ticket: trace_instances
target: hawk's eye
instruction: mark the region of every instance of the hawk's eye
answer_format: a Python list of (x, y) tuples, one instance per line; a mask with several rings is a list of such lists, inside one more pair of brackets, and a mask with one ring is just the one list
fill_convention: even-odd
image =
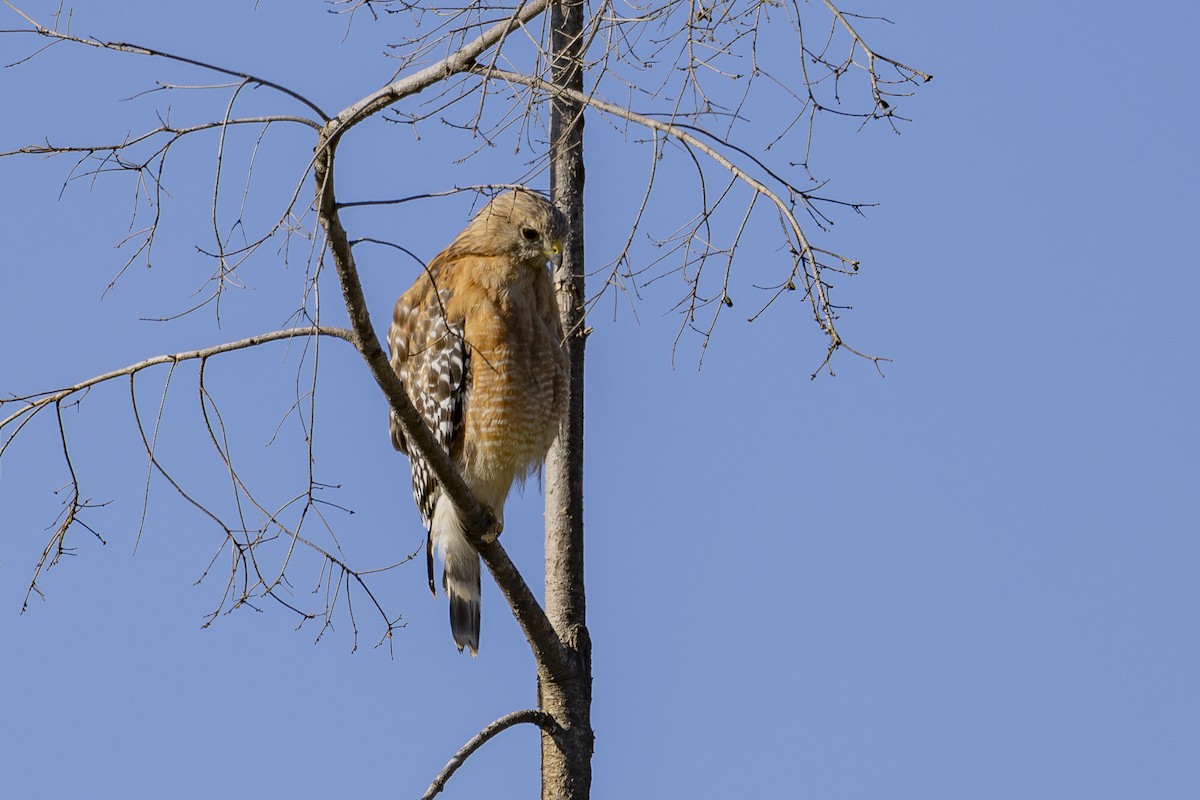
[(521, 229), (521, 234), (526, 241), (533, 242), (539, 238), (538, 232), (532, 228), (526, 227)]

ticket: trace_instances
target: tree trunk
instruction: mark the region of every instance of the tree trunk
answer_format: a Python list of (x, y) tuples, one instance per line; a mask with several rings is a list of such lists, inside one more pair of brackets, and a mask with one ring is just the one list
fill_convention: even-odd
[[(558, 723), (554, 733), (542, 733), (542, 800), (586, 800), (590, 795), (593, 734), (590, 723), (591, 689), (591, 646), (585, 622), (583, 515), (583, 454), (585, 322), (584, 318), (583, 159), (583, 118), (580, 104), (561, 98), (551, 98), (551, 194), (569, 221), (562, 263), (556, 282), (570, 366), (569, 407), (546, 465), (545, 611), (566, 648), (573, 668), (568, 679), (554, 679), (543, 671), (538, 675), (539, 705)], [(581, 62), (584, 5), (578, 0), (565, 0), (551, 7), (552, 80), (555, 84), (581, 91), (583, 86)]]

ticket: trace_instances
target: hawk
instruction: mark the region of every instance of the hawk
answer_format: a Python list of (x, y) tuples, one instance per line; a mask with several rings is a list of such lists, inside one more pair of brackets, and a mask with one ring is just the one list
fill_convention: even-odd
[[(477, 498), (502, 522), (504, 503), (512, 485), (539, 469), (558, 431), (568, 392), (568, 367), (557, 303), (546, 261), (557, 260), (566, 228), (565, 218), (553, 205), (531, 190), (517, 190), (497, 196), (429, 264), (424, 274), (397, 300), (388, 338), (391, 364), (417, 410)], [(409, 457), (414, 497), (428, 534), (427, 557), (430, 590), (435, 594), (434, 552), (444, 561), (442, 584), (449, 599), (451, 631), (457, 648), (477, 655), (480, 629), (480, 559), (450, 501), (420, 453), (410, 449), (395, 413), (391, 417), (392, 445)]]

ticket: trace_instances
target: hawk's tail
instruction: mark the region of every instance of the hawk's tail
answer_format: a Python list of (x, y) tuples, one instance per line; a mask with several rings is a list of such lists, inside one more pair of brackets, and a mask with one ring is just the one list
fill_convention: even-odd
[(473, 657), (477, 655), (480, 632), (481, 565), (479, 555), (466, 536), (461, 523), (447, 498), (438, 504), (433, 521), (433, 545), (444, 560), (443, 585), (449, 600), (450, 608), (450, 622), (454, 640), (460, 652), (467, 647)]

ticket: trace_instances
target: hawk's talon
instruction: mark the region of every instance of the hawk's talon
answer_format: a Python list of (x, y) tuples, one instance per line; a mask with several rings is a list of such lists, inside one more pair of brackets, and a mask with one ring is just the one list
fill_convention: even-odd
[(494, 514), (490, 514), (490, 524), (487, 530), (480, 537), (484, 543), (489, 544), (495, 542), (503, 531), (503, 523), (501, 519), (496, 518)]

